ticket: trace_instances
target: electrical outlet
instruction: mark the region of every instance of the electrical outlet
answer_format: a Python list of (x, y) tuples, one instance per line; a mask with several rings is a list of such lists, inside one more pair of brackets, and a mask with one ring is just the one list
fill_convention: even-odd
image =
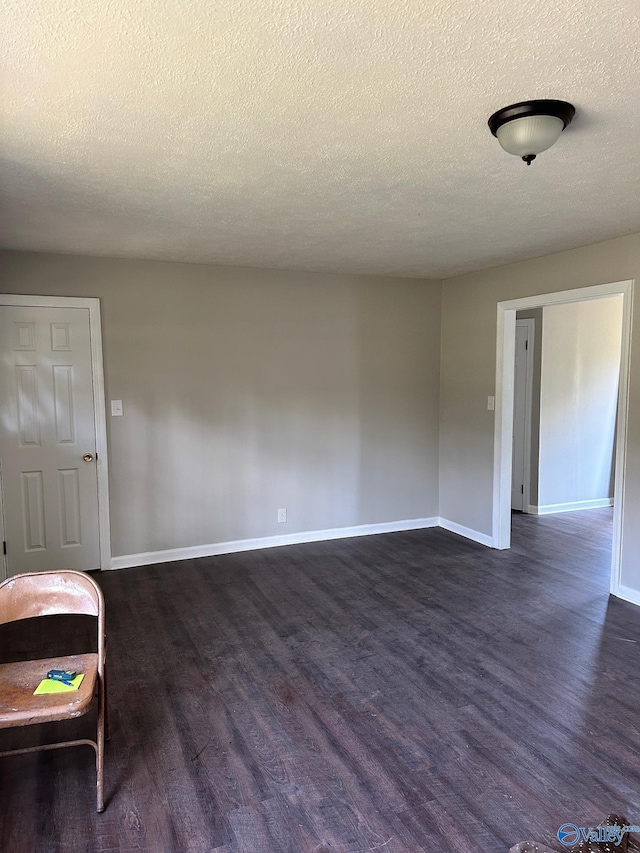
[(277, 512), (277, 519), (278, 523), (285, 523), (287, 520), (287, 512), (286, 508), (280, 508)]

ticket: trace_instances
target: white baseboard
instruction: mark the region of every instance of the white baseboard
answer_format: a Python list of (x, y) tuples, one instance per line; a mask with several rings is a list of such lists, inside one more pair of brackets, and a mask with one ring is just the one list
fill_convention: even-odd
[(339, 528), (301, 532), (282, 535), (222, 542), (218, 543), (111, 557), (111, 569), (117, 569), (212, 556), (296, 544), (324, 541), (328, 540), (429, 528), (438, 526), (440, 519), (432, 517)]
[(529, 506), (529, 510), (530, 514), (541, 515), (564, 512), (590, 509), (613, 506), (613, 498), (603, 498), (590, 500), (538, 506)]
[(438, 519), (439, 526), (449, 531), (489, 547), (493, 547), (494, 543), (493, 537), (475, 530), (456, 523), (443, 518)]
[(620, 585), (615, 591), (611, 591), (613, 595), (621, 599), (634, 604), (640, 606), (640, 590), (635, 589), (622, 585)]

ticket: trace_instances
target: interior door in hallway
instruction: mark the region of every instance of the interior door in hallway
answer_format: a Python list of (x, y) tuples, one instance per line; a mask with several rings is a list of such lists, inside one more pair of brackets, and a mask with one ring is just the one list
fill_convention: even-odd
[(534, 319), (523, 319), (516, 322), (513, 440), (511, 508), (524, 512), (529, 512), (530, 493), (531, 418), (532, 406)]
[(2, 413), (0, 428), (0, 457), (8, 574), (62, 568), (88, 570), (100, 568), (96, 439), (89, 315), (88, 309), (78, 308), (2, 306), (0, 310), (0, 398)]

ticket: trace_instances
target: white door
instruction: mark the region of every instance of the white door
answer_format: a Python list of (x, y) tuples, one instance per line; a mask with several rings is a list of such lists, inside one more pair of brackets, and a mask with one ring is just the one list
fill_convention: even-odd
[(534, 320), (526, 319), (516, 321), (514, 405), (511, 508), (528, 513), (530, 499), (529, 490), (531, 442), (530, 438), (532, 397)]
[(17, 306), (0, 306), (0, 457), (8, 574), (62, 568), (88, 570), (100, 568), (100, 548), (96, 459), (96, 430), (94, 405), (89, 310), (85, 308), (30, 307)]

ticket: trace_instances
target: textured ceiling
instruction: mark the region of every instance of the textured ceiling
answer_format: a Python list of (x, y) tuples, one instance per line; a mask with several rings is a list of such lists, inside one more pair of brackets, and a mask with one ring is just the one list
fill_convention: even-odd
[[(0, 244), (11, 248), (307, 270), (444, 277), (640, 231), (640, 7), (637, 0), (456, 0), (28, 0), (0, 0), (3, 90)], [(574, 124), (529, 167), (502, 150), (485, 124), (490, 113), (517, 100), (548, 97), (569, 100), (578, 108)]]

